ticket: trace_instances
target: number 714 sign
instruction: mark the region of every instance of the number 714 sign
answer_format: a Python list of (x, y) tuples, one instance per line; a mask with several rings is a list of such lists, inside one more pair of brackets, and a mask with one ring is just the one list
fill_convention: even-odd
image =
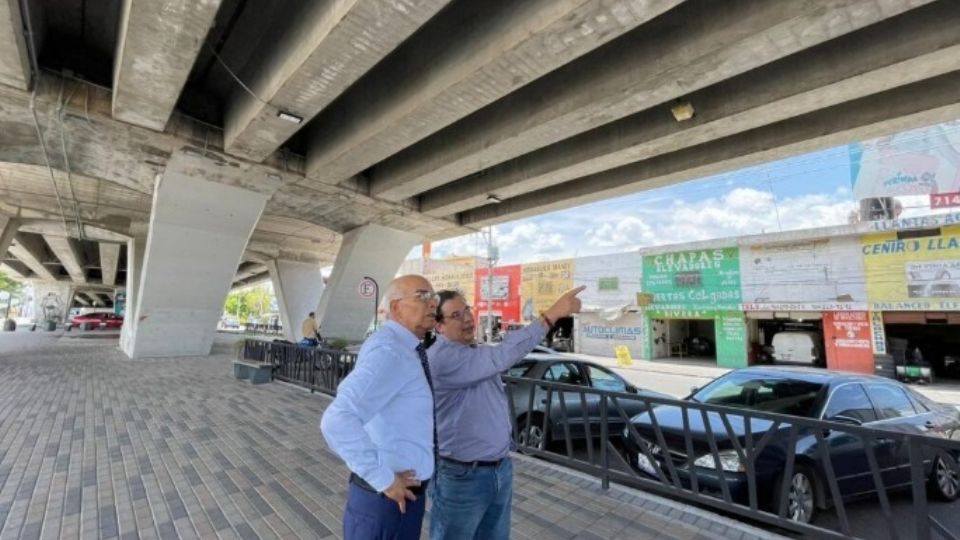
[(946, 193), (930, 194), (930, 204), (931, 208), (937, 208), (960, 207), (960, 192), (955, 192), (951, 193)]

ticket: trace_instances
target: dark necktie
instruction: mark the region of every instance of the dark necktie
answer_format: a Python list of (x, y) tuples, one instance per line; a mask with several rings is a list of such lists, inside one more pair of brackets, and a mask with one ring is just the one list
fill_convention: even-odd
[[(427, 383), (431, 390), (431, 396), (433, 399), (433, 383), (425, 347), (421, 342), (416, 348)], [(439, 452), (437, 427), (436, 418), (436, 411), (435, 406), (432, 407), (433, 413), (433, 451), (435, 459)]]

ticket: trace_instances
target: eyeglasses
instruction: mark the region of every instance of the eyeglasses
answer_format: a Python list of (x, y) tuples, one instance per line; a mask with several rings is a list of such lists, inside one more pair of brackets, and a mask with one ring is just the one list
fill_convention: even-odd
[(446, 319), (448, 318), (462, 322), (466, 319), (471, 318), (472, 312), (473, 307), (468, 305), (464, 307), (462, 311), (455, 311), (443, 317)]
[(413, 298), (415, 298), (426, 304), (439, 301), (439, 295), (433, 291), (418, 289), (413, 294)]

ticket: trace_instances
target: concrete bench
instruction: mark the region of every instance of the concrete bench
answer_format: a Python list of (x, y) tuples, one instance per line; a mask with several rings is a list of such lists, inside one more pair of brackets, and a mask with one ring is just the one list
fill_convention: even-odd
[(245, 360), (233, 360), (234, 375), (236, 379), (249, 379), (252, 384), (260, 384), (270, 382), (272, 378), (272, 368), (271, 364), (257, 362)]

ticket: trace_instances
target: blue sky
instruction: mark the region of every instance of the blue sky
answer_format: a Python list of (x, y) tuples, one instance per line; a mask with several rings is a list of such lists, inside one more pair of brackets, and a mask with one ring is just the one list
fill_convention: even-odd
[[(500, 249), (500, 265), (626, 251), (652, 246), (776, 231), (819, 227), (846, 223), (857, 205), (852, 192), (849, 146), (844, 145), (718, 175), (503, 224), (494, 227), (495, 242)], [(433, 243), (433, 257), (485, 254), (484, 242), (473, 235)], [(902, 198), (907, 215), (928, 212), (926, 196)], [(922, 131), (897, 135), (927, 144)], [(409, 258), (420, 257), (420, 247), (410, 252)], [(952, 133), (960, 130), (951, 126)], [(937, 147), (930, 142), (928, 149)]]

